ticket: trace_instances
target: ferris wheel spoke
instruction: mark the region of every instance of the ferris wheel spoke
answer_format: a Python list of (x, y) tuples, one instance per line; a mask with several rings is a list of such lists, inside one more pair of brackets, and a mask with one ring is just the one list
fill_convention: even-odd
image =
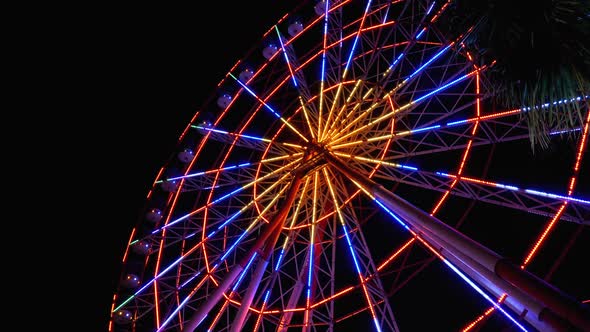
[[(346, 135), (334, 135), (331, 142), (335, 143), (358, 132), (362, 128), (377, 124), (382, 120), (386, 120), (393, 116), (399, 117), (403, 115), (408, 114), (410, 110), (414, 109), (413, 105), (418, 102), (442, 91), (452, 86), (470, 76), (473, 76), (474, 72), (461, 76), (472, 65), (461, 65), (454, 71), (450, 74), (442, 75), (439, 82), (434, 82), (431, 78), (430, 80), (435, 87), (422, 92), (422, 96), (416, 97), (415, 95), (416, 91), (420, 92), (420, 89), (414, 89), (410, 94), (404, 93), (399, 93), (399, 89), (408, 85), (415, 77), (417, 79), (427, 74), (422, 74), (430, 65), (453, 46), (455, 42), (452, 42), (446, 46), (441, 48), (437, 48), (437, 52), (411, 73), (395, 87), (382, 95), (371, 105), (350, 122), (341, 127), (340, 133), (344, 133)], [(385, 114), (375, 120), (366, 118), (376, 110), (380, 110), (380, 106), (393, 96), (395, 96), (396, 104), (403, 99), (406, 104), (401, 106), (391, 105), (392, 111)], [(361, 121), (366, 124), (351, 132), (348, 130)], [(445, 70), (450, 65), (446, 64)], [(451, 61), (452, 57), (447, 60)]]
[(395, 116), (399, 116), (410, 110), (415, 108), (423, 102), (434, 95), (459, 83), (475, 75), (480, 70), (475, 70), (464, 74), (460, 74), (457, 78), (455, 74), (444, 84), (435, 89), (423, 94), (419, 97), (405, 104), (370, 121), (363, 125), (359, 126), (355, 129), (347, 132), (348, 128), (365, 118), (371, 111), (375, 109), (378, 104), (374, 104), (346, 126), (340, 132), (345, 134), (335, 136), (330, 142), (330, 146), (342, 141), (345, 139), (361, 132), (372, 126), (374, 126), (390, 119)]
[[(390, 307), (379, 277), (369, 279), (373, 282), (367, 282), (367, 278), (377, 273), (376, 269), (369, 250), (364, 241), (360, 227), (353, 221), (349, 219), (352, 215), (343, 213), (340, 208), (340, 204), (335, 191), (333, 181), (328, 173), (327, 169), (323, 169), (326, 182), (336, 210), (336, 214), (340, 223), (348, 246), (349, 252), (354, 264), (364, 295), (370, 313), (377, 331), (382, 331), (382, 326), (390, 330), (397, 331), (398, 327)], [(355, 229), (349, 229), (346, 225), (355, 224)]]
[(199, 125), (192, 125), (191, 127), (204, 134), (210, 133), (209, 139), (254, 150), (265, 151), (270, 147), (272, 154), (288, 154), (299, 151), (303, 148), (300, 144), (285, 142), (281, 142), (267, 138), (258, 137), (251, 135), (235, 133), (215, 128)]
[[(210, 238), (214, 233), (227, 226), (228, 223), (241, 221), (238, 217), (255, 204), (267, 204), (272, 199), (266, 198), (272, 195), (277, 195), (276, 191), (276, 187), (286, 182), (291, 175), (287, 172), (279, 178), (270, 178), (270, 183), (259, 183), (266, 187), (252, 199), (251, 192), (241, 192), (234, 190), (232, 191), (233, 195), (226, 197), (227, 195), (222, 196), (226, 200), (224, 208), (219, 208), (214, 204), (215, 200), (204, 205), (192, 212), (191, 218), (185, 221), (194, 221), (199, 214), (207, 213), (207, 228), (215, 229), (206, 237)], [(149, 240), (149, 238), (157, 238), (159, 233), (164, 229), (169, 230), (167, 237), (169, 242), (174, 239), (179, 240), (184, 240), (193, 236), (200, 232), (205, 233), (205, 229), (195, 222), (189, 223), (190, 227), (184, 223), (178, 223), (177, 219), (155, 230), (149, 235), (141, 239), (136, 239), (132, 244), (136, 242)], [(235, 209), (239, 210), (228, 217), (228, 207)], [(254, 175), (248, 178), (248, 182), (243, 186), (251, 186)], [(249, 216), (245, 217), (248, 221)], [(188, 232), (186, 230), (193, 230)]]
[[(434, 1), (429, 5), (416, 28), (409, 32), (405, 32), (403, 28), (399, 27), (402, 32), (402, 37), (403, 41), (407, 41), (403, 50), (398, 54), (394, 53), (392, 59), (393, 59), (387, 69), (383, 72), (381, 80), (387, 81), (396, 70), (396, 69), (402, 62), (405, 56), (410, 53), (411, 49), (424, 37), (427, 30), (429, 30), (429, 26), (433, 25), (445, 10), (451, 1), (447, 0), (440, 9), (437, 10), (435, 14), (431, 16), (432, 13), (437, 1)], [(420, 15), (418, 14), (412, 14), (416, 11), (412, 10), (409, 15)], [(397, 20), (402, 22), (402, 16)], [(408, 5), (410, 2), (406, 2)]]
[[(372, 87), (366, 90), (362, 86), (363, 81), (358, 79), (344, 101), (333, 120), (331, 118), (331, 114), (333, 114), (338, 103), (333, 102), (330, 111), (329, 116), (326, 122), (325, 130), (321, 138), (321, 141), (333, 135), (334, 130), (338, 130), (341, 128), (336, 125), (346, 122), (361, 106), (373, 93)], [(345, 112), (353, 100), (354, 97), (354, 105), (350, 111)], [(362, 94), (361, 96), (357, 96), (357, 94)], [(340, 118), (344, 115), (347, 115), (343, 118)], [(339, 89), (342, 85), (338, 85)]]
[[(417, 79), (421, 77), (421, 73), (429, 66), (440, 57), (446, 53), (449, 49), (455, 45), (455, 42), (451, 42), (440, 49), (438, 51), (406, 77), (392, 89), (388, 91), (387, 95), (395, 95), (403, 87), (409, 84), (415, 78)], [(427, 47), (424, 47), (422, 50), (423, 54), (427, 52)]]
[[(393, 142), (394, 152), (390, 157), (392, 159), (404, 159), (410, 157), (448, 152), (456, 150), (464, 150), (469, 144), (473, 147), (482, 147), (496, 144), (523, 141), (529, 139), (529, 135), (528, 128), (524, 122), (520, 120), (514, 120), (514, 122), (486, 121), (478, 122), (479, 128), (477, 136), (471, 136), (470, 130), (477, 124), (472, 122), (469, 126), (442, 129), (442, 125), (436, 125), (422, 128), (412, 131)], [(556, 129), (550, 132), (550, 135), (555, 136), (566, 133), (566, 131)], [(568, 133), (580, 131), (580, 127), (567, 130)], [(415, 137), (410, 134), (416, 134)]]
[[(468, 104), (458, 105), (450, 109), (435, 113), (433, 112), (424, 117), (417, 115), (415, 119), (411, 117), (401, 118), (394, 117), (391, 121), (397, 122), (396, 128), (411, 128), (404, 130), (397, 130), (393, 132), (385, 133), (383, 129), (369, 127), (365, 130), (358, 133), (354, 140), (350, 140), (339, 144), (332, 145), (330, 149), (335, 150), (346, 148), (364, 148), (363, 145), (379, 146), (380, 142), (390, 141), (400, 146), (392, 151), (407, 153), (409, 149), (398, 141), (405, 139), (416, 140), (421, 136), (424, 141), (424, 137), (429, 135), (438, 137), (437, 139), (441, 141), (441, 146), (447, 147), (451, 144), (444, 141), (456, 142), (462, 138), (470, 138), (474, 135), (470, 132), (476, 125), (479, 120), (462, 123), (459, 128), (456, 122), (444, 124), (444, 119), (463, 113), (473, 107), (474, 103), (466, 103)], [(461, 131), (458, 133), (450, 133), (456, 137), (450, 139), (439, 137), (446, 130), (450, 130)], [(458, 127), (449, 129), (447, 127)], [(431, 147), (433, 143), (429, 141)], [(418, 150), (418, 147), (413, 148)]]
[[(358, 20), (359, 28), (348, 35), (343, 37), (341, 36), (345, 28), (337, 19), (333, 23), (338, 29), (329, 30), (329, 12), (326, 5), (326, 12), (324, 15), (323, 40), (321, 66), (320, 92), (319, 102), (320, 114), (319, 119), (324, 122), (318, 125), (320, 142), (324, 139), (329, 128), (333, 125), (332, 118), (336, 110), (340, 103), (339, 101), (340, 95), (343, 90), (343, 83), (346, 82), (346, 72), (355, 52), (356, 46), (367, 42), (365, 36), (375, 30), (380, 30), (380, 28), (386, 25), (390, 25), (394, 22), (387, 22), (387, 9), (392, 5), (391, 3), (381, 4), (376, 4), (369, 10), (370, 5), (369, 2), (365, 8), (365, 15)], [(335, 67), (339, 68), (342, 66), (340, 58), (346, 57), (342, 55), (329, 57), (328, 51), (332, 49), (341, 50), (343, 42), (352, 39), (352, 48), (348, 56), (348, 61), (343, 68), (341, 78), (335, 81), (336, 91), (332, 97), (332, 102), (324, 102), (325, 91), (324, 84), (326, 81), (327, 59), (332, 58), (339, 59), (336, 61), (331, 61), (329, 67)], [(355, 77), (364, 79), (366, 74), (355, 74)], [(323, 110), (325, 104), (327, 111), (327, 115), (325, 118)], [(364, 57), (360, 50), (358, 57)], [(340, 36), (336, 38), (328, 38), (335, 35)], [(366, 25), (365, 20), (368, 22)], [(371, 54), (375, 53), (370, 51)]]
[[(409, 130), (399, 131), (390, 134), (380, 135), (366, 135), (361, 139), (333, 145), (331, 149), (339, 149), (394, 139), (394, 153), (390, 158), (394, 159), (407, 158), (411, 156), (423, 155), (440, 152), (444, 152), (466, 148), (470, 138), (473, 146), (483, 146), (500, 143), (529, 139), (528, 128), (522, 115), (526, 108), (493, 113), (461, 120), (448, 121), (438, 121), (472, 106), (471, 104), (466, 104), (448, 112), (443, 113), (427, 123), (423, 126), (419, 126)], [(567, 130), (554, 129), (549, 132), (553, 136), (581, 131), (581, 125)], [(477, 135), (473, 136), (471, 132), (476, 125), (480, 126)], [(411, 127), (411, 124), (407, 124), (403, 127)], [(412, 137), (419, 136), (419, 138)]]
[[(348, 53), (344, 55), (345, 60), (341, 74), (341, 78), (338, 81), (338, 86), (330, 104), (327, 109), (333, 110), (339, 101), (342, 88), (342, 82), (346, 81), (346, 77), (353, 61), (353, 55), (357, 52), (356, 48), (361, 37), (362, 32), (365, 25), (365, 21), (369, 12), (372, 0), (367, 0), (362, 17), (358, 21), (358, 27), (354, 33), (354, 37)], [(324, 45), (322, 55), (322, 59), (325, 60), (326, 51), (325, 53), (327, 38), (327, 34), (326, 32), (323, 36)], [(320, 102), (323, 104), (324, 95), (323, 92), (323, 84), (324, 80), (322, 80), (321, 85), (322, 92), (320, 95)], [(324, 77), (325, 69), (325, 63), (323, 60), (322, 65), (322, 77)], [(321, 112), (323, 105), (319, 106), (320, 111), (319, 118), (321, 122), (323, 116)], [(322, 127), (320, 122), (318, 128), (318, 137), (322, 132)], [(325, 27), (325, 31), (327, 31), (328, 18), (326, 16)], [(342, 40), (341, 38), (339, 44), (342, 49)], [(325, 7), (329, 7), (327, 2), (324, 2)], [(340, 33), (342, 33), (343, 26), (340, 26)], [(334, 65), (340, 66), (339, 60)], [(332, 110), (328, 113), (331, 114)]]
[(374, 177), (387, 181), (403, 183), (412, 186), (440, 192), (446, 192), (451, 188), (454, 181), (459, 180), (450, 192), (451, 195), (467, 198), (499, 206), (506, 207), (544, 216), (552, 216), (559, 210), (562, 203), (567, 201), (571, 208), (571, 212), (562, 214), (560, 219), (581, 224), (590, 224), (585, 216), (590, 210), (590, 200), (566, 195), (562, 195), (531, 189), (524, 188), (466, 176), (458, 176), (441, 172), (432, 172), (424, 171), (412, 166), (385, 161), (334, 153), (335, 155), (381, 165)]
[[(211, 176), (215, 177), (220, 173), (225, 173), (230, 175), (228, 176), (246, 177), (250, 180), (255, 177), (254, 170), (261, 164), (271, 164), (288, 159), (303, 156), (303, 152), (285, 155), (281, 155), (274, 157), (264, 158), (257, 162), (246, 162), (212, 169), (189, 173), (185, 175), (165, 178), (164, 179), (155, 181), (155, 184), (161, 184), (167, 181), (173, 181), (184, 180), (185, 182), (183, 189), (187, 192), (192, 186), (195, 189), (209, 189), (213, 186), (214, 179), (210, 178)], [(238, 172), (244, 172), (245, 174), (241, 174)], [(233, 181), (235, 184), (237, 181)]]
[[(357, 45), (363, 46), (363, 44), (368, 44), (366, 47), (371, 50), (366, 52), (369, 56), (374, 57), (374, 53), (373, 48), (368, 40), (363, 42), (360, 42), (366, 39), (370, 39), (372, 30), (381, 32), (380, 26), (393, 24), (394, 22), (386, 22), (388, 8), (394, 4), (389, 2), (383, 5), (381, 4), (375, 4), (373, 10), (370, 12), (365, 12), (366, 14), (362, 18), (358, 20), (359, 30), (343, 38), (340, 42), (343, 40), (352, 39), (353, 46), (351, 52), (348, 56), (349, 60), (345, 65), (346, 69), (353, 59), (352, 56), (353, 55)], [(331, 105), (329, 108), (328, 117), (322, 131), (321, 138), (326, 137), (328, 126), (333, 127), (333, 125), (336, 121), (332, 122), (331, 117), (335, 112), (337, 103), (339, 105), (339, 97), (342, 90), (342, 84), (345, 80), (345, 75), (344, 73), (341, 82), (336, 83), (338, 87), (332, 99)], [(354, 70), (362, 71), (363, 67), (370, 67), (370, 62), (376, 60), (369, 60), (365, 66), (359, 64), (359, 68)], [(367, 74), (360, 73), (356, 73), (354, 77), (360, 77), (364, 79)], [(358, 58), (364, 58), (365, 56), (363, 52), (359, 51)], [(404, 6), (407, 7), (409, 2), (405, 2)], [(321, 92), (325, 91), (322, 87)], [(365, 18), (368, 23), (365, 24)], [(322, 93), (319, 97), (323, 97)], [(323, 102), (319, 104), (323, 106)], [(339, 115), (335, 118), (338, 119)]]
[[(283, 38), (277, 26), (275, 25), (276, 32), (281, 45), (281, 49), (284, 56), (288, 71), (294, 86), (298, 93), (298, 100), (307, 126), (308, 132), (314, 140), (315, 138), (315, 132), (314, 127), (312, 124), (313, 119), (311, 117), (309, 107), (314, 107), (314, 105), (309, 103), (312, 98), (308, 85), (302, 70), (301, 69), (295, 53), (294, 48), (291, 43), (285, 43)], [(320, 120), (317, 118), (316, 123)]]
[[(330, 0), (325, 0), (324, 9), (324, 14), (322, 46), (322, 51), (320, 82), (320, 87), (318, 104), (318, 119), (317, 128), (318, 132), (317, 135), (319, 141), (322, 136), (322, 124), (324, 101), (324, 92), (326, 77), (326, 59), (328, 36), (329, 13), (330, 5)], [(330, 110), (328, 120), (331, 115), (333, 107)]]
[(205, 204), (200, 207), (195, 209), (190, 212), (179, 217), (169, 222), (165, 225), (159, 228), (155, 229), (152, 233), (153, 234), (157, 233), (178, 223), (187, 220), (193, 216), (235, 195), (263, 181), (267, 181), (268, 179), (276, 176), (282, 172), (292, 167), (296, 164), (301, 161), (301, 158), (298, 158), (281, 167), (274, 170), (268, 173), (263, 176), (250, 181), (243, 185)]
[(269, 105), (251, 89), (232, 74), (228, 74), (243, 88), (259, 102), (277, 118), (284, 124), (294, 133), (298, 135), (305, 143), (310, 141), (297, 129), (288, 121), (284, 118), (275, 110)]
[[(318, 52), (317, 56), (325, 57), (326, 62), (320, 65), (321, 70), (319, 78), (323, 77), (324, 81), (331, 86), (337, 85), (341, 81), (342, 73), (342, 60), (343, 44), (346, 39), (343, 35), (343, 12), (347, 5), (351, 5), (354, 3), (350, 0), (339, 1), (337, 0), (325, 1), (318, 2), (314, 8), (318, 17), (314, 22), (322, 27), (320, 37), (322, 42), (318, 46)], [(327, 48), (324, 44), (324, 38), (326, 38)], [(324, 28), (328, 29), (324, 34)], [(327, 10), (327, 19), (326, 16), (326, 8)], [(326, 26), (326, 19), (328, 22)]]
[(363, 13), (357, 30), (355, 34), (354, 40), (351, 47), (347, 57), (342, 75), (342, 80), (345, 80), (351, 65), (353, 58), (354, 54), (357, 52), (356, 48), (361, 37), (361, 33), (365, 25), (365, 22), (370, 9), (372, 0), (367, 0), (365, 8)]

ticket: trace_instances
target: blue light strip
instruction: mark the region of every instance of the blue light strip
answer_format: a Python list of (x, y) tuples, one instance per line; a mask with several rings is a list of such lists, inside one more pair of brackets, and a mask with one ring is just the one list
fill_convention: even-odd
[[(182, 176), (175, 177), (166, 179), (166, 181), (174, 181), (182, 179), (190, 178), (204, 175), (209, 173), (213, 173), (210, 171), (202, 171), (200, 172), (194, 173)], [(245, 167), (253, 165), (254, 164), (247, 162), (249, 163), (244, 163), (236, 165), (229, 166), (215, 170), (213, 171), (216, 172), (220, 172), (229, 170), (237, 168)], [(164, 181), (160, 180), (155, 183), (160, 183)]]
[(378, 332), (381, 332), (381, 328), (378, 321), (377, 321), (375, 313), (373, 309), (373, 305), (369, 296), (367, 288), (365, 284), (365, 279), (361, 271), (356, 254), (353, 247), (345, 221), (343, 217), (335, 194), (329, 178), (327, 169), (325, 167), (323, 170), (326, 180), (327, 185), (333, 200), (334, 207), (336, 211), (346, 239), (351, 256), (352, 256), (355, 267), (358, 274), (359, 280), (364, 293), (365, 293), (367, 303), (372, 316), (374, 324)]
[(538, 191), (537, 190), (525, 189), (524, 191), (527, 193), (544, 197), (552, 198), (554, 199), (566, 201), (571, 201), (581, 203), (586, 205), (590, 205), (590, 200), (586, 200), (569, 196), (560, 195), (549, 193)]
[(284, 250), (282, 247), (278, 260), (277, 258), (277, 262), (274, 268), (275, 271), (278, 271), (280, 265), (284, 256)]
[(389, 15), (389, 11), (391, 7), (392, 6), (388, 6), (384, 15), (384, 16), (383, 20), (381, 24), (385, 24), (387, 21), (387, 19)]
[[(263, 301), (262, 308), (266, 307), (266, 305), (270, 295), (270, 290), (269, 288), (266, 292), (265, 296)], [(262, 315), (262, 312), (261, 313)]]
[(280, 44), (289, 70), (294, 86), (297, 87), (297, 82), (294, 74), (293, 74), (291, 65), (289, 61), (288, 55), (285, 48), (281, 35), (278, 29), (278, 26), (275, 25), (275, 29), (277, 33)]
[(310, 243), (310, 247), (308, 271), (307, 290), (307, 303), (309, 303), (311, 297), (312, 277), (313, 266), (314, 256), (314, 250), (315, 242), (314, 244), (315, 233), (314, 228), (315, 230), (315, 225), (311, 225), (311, 232), (310, 236), (311, 238)]
[(429, 97), (455, 84), (460, 82), (465, 79), (472, 75), (469, 73), (454, 80), (434, 90), (411, 102), (411, 104), (414, 104), (420, 102), (420, 101)]
[[(504, 314), (505, 316), (522, 330), (527, 331), (525, 327), (523, 326), (514, 318), (507, 312), (493, 299), (487, 294), (477, 285), (458, 269), (450, 262), (446, 259), (439, 257), (447, 266), (459, 276), (469, 285), (474, 289), (496, 308)], [(395, 219), (399, 223), (413, 234), (415, 234), (401, 219), (388, 208), (378, 200), (373, 197), (371, 197), (381, 208)], [(439, 255), (437, 252), (437, 256)]]
[(495, 183), (496, 187), (498, 187), (504, 189), (515, 191), (517, 191), (520, 189), (517, 187), (508, 185), (496, 184)]
[[(192, 216), (192, 213), (189, 213), (176, 219), (161, 227), (154, 230), (151, 234), (155, 234), (180, 222)], [(229, 193), (224, 195), (208, 204), (207, 205), (207, 206), (211, 206), (236, 194), (247, 188), (246, 186), (243, 186), (237, 189), (236, 189)]]
[(562, 130), (558, 131), (554, 131), (548, 134), (551, 135), (555, 135), (567, 133), (578, 131), (579, 131), (583, 128), (573, 128), (575, 129)]
[(405, 80), (409, 80), (410, 79), (421, 71), (431, 63), (437, 59), (439, 57), (451, 47), (451, 44), (448, 45), (437, 53), (431, 58), (421, 66), (413, 73)]
[[(352, 58), (355, 51), (356, 46), (360, 37), (360, 31), (362, 28), (362, 26), (360, 26), (358, 31), (356, 35), (351, 49), (349, 55), (348, 59), (343, 72), (343, 77), (345, 76), (351, 63)], [(368, 12), (371, 2), (372, 1), (368, 1), (363, 15), (363, 19), (361, 20), (361, 24), (363, 23), (366, 16)]]
[(419, 40), (423, 34), (426, 30), (426, 27), (424, 27), (416, 36), (416, 40)]
[[(552, 102), (553, 103), (546, 103), (539, 106), (528, 107), (524, 107), (520, 109), (520, 110), (524, 112), (529, 111), (532, 109), (546, 108), (551, 106), (551, 104), (556, 105), (566, 103), (571, 103), (573, 102), (582, 100), (582, 96), (568, 99), (564, 99)], [(584, 99), (586, 99), (590, 98), (590, 96), (585, 96)]]
[(411, 130), (411, 133), (417, 133), (430, 130), (433, 129), (438, 129), (442, 126), (438, 125), (432, 125), (434, 126), (430, 126), (417, 129)]
[[(211, 270), (211, 272), (215, 271), (219, 264), (224, 261), (227, 257), (239, 243), (248, 232), (250, 228), (247, 228), (228, 250), (218, 261)], [(239, 279), (237, 284), (234, 288), (238, 285), (246, 271), (249, 266), (256, 256), (256, 253), (255, 253), (247, 265)], [(190, 294), (177, 308), (176, 310), (180, 310), (185, 303), (191, 298)], [(151, 281), (150, 283), (154, 281), (161, 275), (171, 268), (173, 266), (170, 266)], [(180, 257), (175, 264), (181, 260), (184, 256)], [(174, 317), (173, 313), (170, 317)], [(202, 272), (200, 271), (197, 273), (199, 274)]]
[(163, 330), (170, 322), (180, 310), (180, 309), (184, 307), (185, 304), (189, 301), (191, 297), (189, 296), (187, 296), (173, 311), (168, 317), (157, 330), (156, 332), (159, 332)]
[(250, 228), (247, 228), (234, 243), (234, 244), (229, 247), (227, 251), (219, 260), (220, 262), (225, 260), (227, 257), (235, 248), (248, 233), (249, 229)]
[(212, 237), (220, 230), (224, 227), (226, 226), (243, 212), (244, 209), (241, 209), (235, 213), (223, 223), (216, 229), (211, 232), (211, 233), (207, 235), (207, 238), (211, 238)]
[(404, 52), (403, 52), (398, 55), (398, 56), (390, 66), (388, 69), (388, 70), (390, 69), (398, 63), (400, 59), (404, 56)]
[(259, 141), (267, 142), (271, 142), (271, 140), (266, 138), (258, 137), (250, 135), (244, 134), (240, 134), (232, 133), (227, 131), (216, 129), (209, 127), (205, 127), (196, 125), (192, 125), (191, 127), (202, 130), (207, 131), (223, 134), (251, 139)]
[(199, 271), (182, 284), (181, 284), (180, 288), (182, 289), (183, 288), (189, 283), (201, 274), (202, 271)]
[[(118, 310), (144, 290), (161, 276), (169, 271), (187, 256), (192, 251), (189, 251), (179, 258), (166, 268), (158, 274), (151, 280), (142, 287), (125, 301), (117, 307), (114, 311)], [(212, 270), (215, 270), (219, 264), (225, 260), (225, 259), (233, 250), (240, 242), (249, 231), (254, 224), (253, 222), (242, 234), (219, 260), (215, 265)], [(234, 219), (234, 218), (245, 210), (245, 208), (249, 206), (249, 204), (243, 208), (232, 216), (202, 241), (203, 242), (208, 239), (212, 236), (218, 231)], [(198, 275), (202, 272), (200, 271), (196, 274)], [(189, 236), (193, 236), (193, 234)], [(257, 220), (253, 221), (256, 222)]]
[(429, 15), (436, 3), (436, 1), (433, 1), (433, 2), (428, 9), (426, 13), (426, 15)]
[[(319, 97), (318, 118), (317, 128), (318, 132), (318, 139), (321, 139), (322, 131), (322, 112), (324, 101), (324, 93), (326, 57), (327, 37), (328, 20), (329, 6), (329, 2), (330, 1), (326, 0), (324, 11), (325, 11), (324, 18), (324, 22), (322, 59), (321, 70), (320, 93)], [(340, 86), (337, 93), (339, 95)], [(346, 69), (343, 71), (346, 72)], [(326, 126), (328, 125), (326, 122)], [(313, 130), (310, 131), (313, 132)]]
[(324, 37), (324, 48), (322, 56), (321, 75), (322, 93), (323, 91), (323, 84), (325, 80), (325, 73), (326, 55), (326, 51), (325, 46), (326, 48), (325, 42), (327, 34), (328, 26), (329, 0), (326, 0), (325, 10), (324, 25), (324, 33), (323, 31)]
[[(399, 61), (404, 55), (404, 51), (398, 55), (398, 56), (388, 68), (385, 72), (386, 73), (390, 71)], [(427, 28), (425, 25), (416, 36), (414, 40), (420, 40), (424, 33), (426, 32)], [(429, 15), (434, 6), (436, 2), (435, 0), (428, 9), (425, 15)], [(389, 6), (388, 9), (389, 11)]]
[(255, 252), (254, 253), (250, 259), (247, 264), (244, 268), (235, 284), (232, 289), (232, 292), (235, 292), (239, 286), (242, 280), (243, 279), (254, 260), (257, 256), (257, 254), (259, 253)]
[[(561, 201), (575, 202), (581, 204), (590, 205), (590, 200), (588, 200), (571, 196), (562, 195), (524, 188), (524, 190), (516, 186), (497, 183), (490, 181), (484, 180), (474, 179), (467, 177), (460, 177), (459, 179), (466, 182), (478, 184), (483, 185), (492, 186), (503, 189), (530, 194), (543, 197), (555, 199)], [(447, 178), (454, 179), (458, 176), (442, 172), (434, 172), (434, 174)]]
[(447, 260), (446, 259), (442, 261), (448, 266), (467, 283), (474, 289), (497, 309), (501, 312), (511, 321), (523, 331), (529, 331), (507, 312), (493, 299), (465, 275), (458, 269)]
[(261, 98), (242, 82), (236, 77), (231, 73), (229, 73), (229, 76), (233, 78), (237, 83), (249, 93), (274, 115), (284, 123), (288, 127), (306, 142), (309, 142), (309, 140), (287, 121), (276, 111)]
[(267, 109), (274, 115), (279, 119), (283, 119), (281, 115), (266, 103), (262, 101), (263, 100), (247, 86), (232, 74), (228, 74), (243, 88), (254, 97), (262, 103), (265, 107)]
[(466, 123), (470, 121), (466, 119), (464, 120), (462, 120), (450, 122), (445, 125), (448, 127), (453, 126)]

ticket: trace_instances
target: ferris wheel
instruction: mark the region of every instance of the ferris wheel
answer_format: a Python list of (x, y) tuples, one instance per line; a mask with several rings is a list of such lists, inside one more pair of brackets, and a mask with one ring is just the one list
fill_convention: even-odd
[(554, 330), (589, 327), (587, 272), (570, 273), (589, 261), (590, 184), (587, 151), (590, 114), (587, 97), (550, 101), (557, 104), (580, 103), (584, 116), (566, 133), (558, 127), (551, 130), (552, 143), (559, 147), (558, 152), (532, 155), (524, 113), (548, 105), (527, 105), (515, 110), (494, 104), (492, 88), (485, 75), (494, 63), (485, 63), (463, 42), (467, 33), (451, 37), (442, 21), (451, 1), (305, 1), (267, 30), (258, 43), (232, 67), (180, 136), (177, 148), (159, 172), (147, 196), (145, 210), (132, 231), (123, 257), (121, 279), (114, 295), (108, 331), (346, 331), (353, 330), (384, 331), (422, 330), (434, 325), (445, 331), (478, 329), (485, 325), (522, 330)]

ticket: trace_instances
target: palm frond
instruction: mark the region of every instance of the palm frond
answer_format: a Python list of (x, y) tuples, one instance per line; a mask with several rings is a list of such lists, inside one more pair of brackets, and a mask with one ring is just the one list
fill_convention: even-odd
[[(452, 36), (472, 27), (472, 32), (463, 42), (471, 48), (477, 49), (481, 61), (485, 63), (495, 63), (488, 74), (497, 103), (508, 108), (531, 107), (529, 111), (523, 113), (529, 128), (531, 145), (533, 149), (537, 146), (544, 148), (548, 147), (550, 131), (572, 129), (580, 124), (583, 110), (588, 108), (588, 101), (585, 97), (590, 94), (590, 0), (489, 0), (485, 1), (455, 0), (447, 18), (447, 23)], [(555, 101), (566, 100), (581, 97), (582, 102), (552, 103)]]

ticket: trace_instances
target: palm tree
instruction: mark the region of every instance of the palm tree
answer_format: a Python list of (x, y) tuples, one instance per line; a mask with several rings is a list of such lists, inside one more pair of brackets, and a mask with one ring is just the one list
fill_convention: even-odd
[(488, 75), (494, 90), (495, 101), (504, 106), (518, 108), (525, 106), (543, 105), (553, 101), (582, 97), (583, 103), (550, 104), (544, 107), (533, 108), (523, 114), (528, 124), (532, 149), (538, 146), (546, 148), (549, 142), (549, 128), (567, 130), (580, 125), (583, 111), (588, 108), (588, 97), (590, 89), (590, 0), (454, 0), (451, 6), (447, 23), (452, 33), (457, 35), (471, 28), (471, 32), (464, 41), (466, 46), (477, 50), (481, 61), (488, 64), (495, 60)]

